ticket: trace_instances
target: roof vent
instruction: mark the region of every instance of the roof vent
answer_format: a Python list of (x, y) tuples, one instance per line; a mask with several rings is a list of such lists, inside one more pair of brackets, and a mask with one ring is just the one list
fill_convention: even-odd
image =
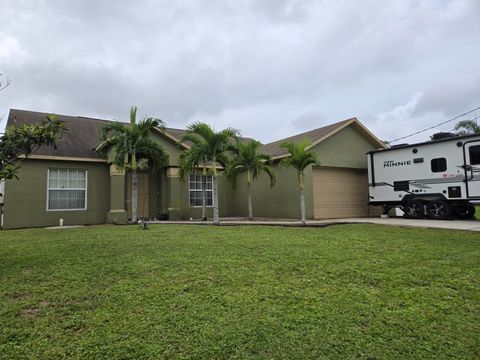
[(432, 135), (431, 139), (434, 140), (440, 140), (454, 137), (458, 136), (456, 134), (449, 132), (440, 132)]

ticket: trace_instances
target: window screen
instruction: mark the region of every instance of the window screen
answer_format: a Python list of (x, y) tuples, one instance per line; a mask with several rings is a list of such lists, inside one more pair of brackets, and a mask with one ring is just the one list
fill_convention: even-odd
[(447, 163), (446, 158), (436, 158), (431, 160), (431, 171), (434, 172), (443, 172), (447, 170)]
[(86, 195), (87, 177), (86, 170), (66, 169), (48, 169), (48, 210), (81, 210), (86, 209)]
[[(190, 175), (189, 180), (189, 188), (190, 206), (202, 206), (203, 202), (203, 198), (202, 177), (201, 175)], [(205, 185), (206, 206), (213, 206), (213, 184), (211, 175), (207, 175), (206, 178)]]

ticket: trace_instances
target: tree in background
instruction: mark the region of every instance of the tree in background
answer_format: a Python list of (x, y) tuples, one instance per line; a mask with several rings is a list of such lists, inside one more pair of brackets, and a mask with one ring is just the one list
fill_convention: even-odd
[(301, 225), (306, 225), (305, 212), (304, 183), (304, 172), (307, 167), (311, 165), (318, 165), (319, 163), (316, 154), (306, 149), (311, 143), (307, 138), (297, 143), (291, 141), (282, 143), (280, 147), (288, 150), (289, 156), (283, 159), (280, 163), (285, 167), (292, 167), (297, 171), (300, 193)]
[(248, 198), (248, 212), (249, 220), (253, 221), (253, 212), (251, 186), (251, 181), (257, 179), (260, 174), (264, 172), (270, 177), (270, 186), (273, 187), (276, 182), (275, 174), (273, 169), (269, 164), (271, 159), (270, 156), (259, 152), (259, 148), (262, 144), (256, 140), (252, 140), (245, 143), (239, 142), (236, 149), (234, 151), (234, 158), (228, 163), (226, 172), (227, 177), (235, 188), (238, 175), (242, 172), (246, 172), (246, 178)]
[(38, 124), (26, 124), (19, 126), (8, 126), (4, 135), (0, 137), (0, 181), (13, 178), (18, 179), (18, 172), (21, 161), (30, 156), (41, 146), (52, 146), (56, 148), (56, 143), (65, 130), (65, 126), (64, 122), (58, 120), (54, 114), (49, 114), (45, 120)]
[(470, 120), (465, 120), (459, 121), (456, 125), (454, 129), (458, 135), (480, 134), (480, 124), (474, 119)]
[(217, 166), (219, 164), (225, 168), (228, 161), (228, 153), (232, 152), (239, 134), (238, 130), (231, 128), (229, 128), (216, 132), (206, 123), (197, 122), (187, 127), (187, 131), (181, 140), (183, 141), (192, 143), (192, 148), (196, 148), (201, 153), (204, 160), (202, 160), (211, 162), (213, 182), (213, 196), (214, 218), (213, 223), (218, 226), (219, 223), (218, 183), (218, 175)]
[(100, 144), (96, 150), (105, 156), (111, 151), (113, 155), (113, 163), (121, 170), (131, 171), (132, 185), (132, 192), (131, 196), (132, 206), (132, 223), (137, 223), (137, 171), (148, 168), (149, 161), (154, 169), (158, 169), (168, 166), (169, 156), (165, 149), (159, 144), (150, 138), (150, 132), (154, 129), (164, 130), (165, 125), (162, 120), (151, 117), (145, 118), (141, 121), (137, 123), (136, 116), (137, 108), (132, 106), (130, 112), (130, 124), (126, 124), (116, 121), (103, 126), (100, 131)]

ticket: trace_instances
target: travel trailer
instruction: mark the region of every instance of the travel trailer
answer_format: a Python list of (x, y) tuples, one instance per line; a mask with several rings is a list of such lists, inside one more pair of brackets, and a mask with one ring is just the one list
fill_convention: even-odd
[(443, 219), (454, 217), (465, 219), (473, 218), (475, 213), (475, 206), (471, 203), (480, 200), (480, 134), (475, 135), (459, 136), (447, 133), (441, 133), (433, 136), (433, 141), (414, 144), (404, 144), (391, 147), (387, 149), (371, 151), (367, 154), (369, 183), (369, 201), (371, 205), (383, 206), (386, 213), (393, 208), (400, 208), (408, 218), (422, 218), (427, 216), (432, 219)]

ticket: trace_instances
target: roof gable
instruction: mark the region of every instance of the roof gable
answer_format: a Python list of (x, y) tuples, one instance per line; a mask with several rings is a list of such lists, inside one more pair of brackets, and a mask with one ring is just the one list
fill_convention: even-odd
[(290, 141), (297, 142), (304, 139), (308, 139), (312, 142), (308, 147), (309, 150), (328, 138), (334, 135), (341, 130), (348, 126), (355, 126), (363, 136), (364, 136), (371, 142), (380, 148), (385, 148), (385, 144), (374, 135), (356, 118), (352, 118), (342, 121), (296, 135), (263, 145), (262, 149), (265, 153), (270, 155), (274, 159), (279, 159), (288, 156), (288, 151), (280, 147), (282, 143)]

